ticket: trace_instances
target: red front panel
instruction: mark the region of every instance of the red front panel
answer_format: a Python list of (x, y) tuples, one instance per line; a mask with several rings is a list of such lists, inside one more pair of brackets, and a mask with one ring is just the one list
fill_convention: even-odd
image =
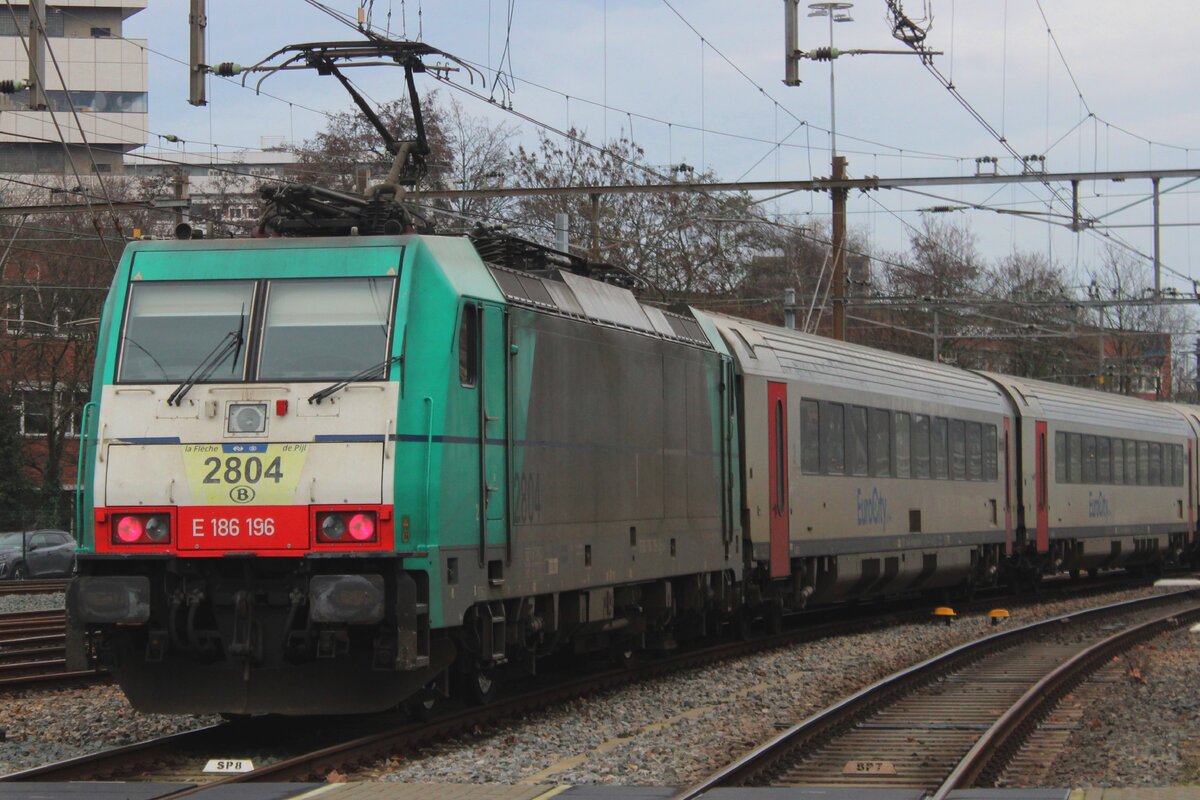
[[(145, 512), (153, 509), (96, 509), (95, 548), (98, 553), (171, 553), (194, 556), (217, 556), (232, 552), (253, 552), (265, 555), (298, 555), (309, 551), (332, 552), (390, 551), (394, 549), (394, 535), (391, 507), (370, 505), (340, 506), (185, 506), (160, 510), (171, 515), (172, 533), (170, 543), (126, 545), (113, 542), (112, 526), (123, 512)], [(344, 541), (318, 542), (315, 535), (315, 520), (317, 512), (340, 509), (374, 511), (377, 515), (377, 539), (371, 542)]]
[(779, 382), (768, 382), (768, 419), (770, 506), (770, 573), (772, 578), (787, 577), (790, 573), (789, 544), (789, 511), (787, 453), (787, 393), (786, 384)]
[(1048, 478), (1047, 455), (1047, 422), (1037, 420), (1035, 428), (1035, 473), (1036, 495), (1036, 544), (1038, 553), (1045, 553), (1049, 551), (1048, 528)]
[(176, 549), (181, 553), (201, 551), (259, 551), (264, 550), (303, 551), (308, 549), (310, 540), (308, 507), (304, 506), (185, 506), (178, 509), (179, 523)]

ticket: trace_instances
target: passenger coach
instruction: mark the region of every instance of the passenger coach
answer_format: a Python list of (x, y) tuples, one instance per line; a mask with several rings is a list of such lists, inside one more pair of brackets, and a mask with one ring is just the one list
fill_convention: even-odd
[(746, 488), (744, 530), (760, 571), (791, 586), (775, 600), (787, 606), (904, 591), (993, 582), (1012, 538), (1011, 408), (1001, 389), (990, 380), (965, 370), (716, 314), (709, 315), (738, 361), (744, 443), (743, 477)]

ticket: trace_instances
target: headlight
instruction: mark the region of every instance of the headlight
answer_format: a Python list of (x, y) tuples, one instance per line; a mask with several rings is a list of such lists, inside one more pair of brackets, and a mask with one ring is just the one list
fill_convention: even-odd
[(317, 541), (324, 543), (347, 542), (351, 544), (373, 543), (379, 540), (377, 512), (369, 510), (322, 511), (316, 515), (317, 531)]
[(243, 433), (264, 433), (266, 428), (267, 408), (267, 403), (230, 403), (228, 407), (227, 426), (227, 432), (232, 434)]
[(161, 544), (170, 542), (171, 530), (170, 516), (160, 513), (128, 513), (118, 515), (113, 526), (111, 542), (117, 545), (150, 544)]

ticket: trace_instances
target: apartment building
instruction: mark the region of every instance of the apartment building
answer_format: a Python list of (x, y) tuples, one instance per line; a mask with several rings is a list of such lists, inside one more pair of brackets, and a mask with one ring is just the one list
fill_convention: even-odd
[[(148, 0), (51, 0), (46, 9), (45, 110), (29, 109), (29, 90), (0, 96), (0, 173), (65, 174), (72, 172), (67, 157), (68, 150), (82, 174), (92, 170), (84, 145), (90, 144), (100, 172), (122, 173), (124, 154), (147, 144), (148, 85), (146, 40), (126, 39), (123, 34), (125, 20), (145, 8)], [(29, 76), (28, 38), (30, 6), (14, 3), (0, 8), (0, 80), (26, 80)]]

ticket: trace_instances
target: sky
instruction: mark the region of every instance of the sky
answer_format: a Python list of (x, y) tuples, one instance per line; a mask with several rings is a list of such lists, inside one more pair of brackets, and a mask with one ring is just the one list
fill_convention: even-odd
[[(374, 26), (423, 41), (478, 65), (487, 78), (483, 94), (491, 94), (496, 71), (502, 64), (512, 91), (495, 90), (494, 98), (555, 129), (576, 126), (594, 143), (626, 135), (639, 143), (653, 165), (688, 164), (728, 180), (806, 179), (830, 174), (830, 64), (802, 61), (800, 87), (784, 86), (783, 3), (770, 0), (377, 0), (369, 5)], [(926, 45), (941, 52), (932, 62), (982, 118), (1021, 155), (1043, 155), (1050, 172), (1200, 168), (1200, 130), (1195, 79), (1200, 72), (1200, 6), (1192, 0), (1156, 0), (1143, 4), (1094, 0), (904, 0), (904, 11), (915, 21), (932, 14)], [(913, 55), (860, 55), (835, 60), (837, 146), (852, 178), (972, 175), (979, 156), (998, 156), (1000, 172), (1020, 172), (1021, 166)], [(275, 76), (263, 83), (264, 97), (236, 83), (213, 79), (206, 108), (187, 105), (187, 1), (149, 0), (148, 8), (126, 20), (124, 36), (149, 40), (151, 146), (170, 149), (247, 148), (308, 139), (325, 124), (325, 114), (349, 109), (350, 101), (335, 80), (308, 71)], [(1015, 251), (1040, 253), (1063, 265), (1079, 284), (1115, 240), (1129, 252), (1152, 253), (1149, 181), (1081, 184), (1083, 212), (1113, 226), (1078, 234), (1044, 221), (977, 209), (941, 215), (970, 225), (986, 258), (997, 259)], [(287, 43), (356, 38), (354, 31), (302, 0), (208, 0), (208, 61), (253, 64)], [(882, 254), (903, 251), (925, 208), (963, 203), (1045, 212), (1051, 194), (1038, 183), (1000, 187), (936, 187), (937, 199), (894, 190), (850, 195), (848, 224)], [(1163, 285), (1192, 293), (1200, 247), (1192, 229), (1191, 186), (1173, 179), (1161, 183)], [(832, 32), (838, 49), (904, 50), (891, 35), (885, 0), (858, 0)], [(401, 69), (382, 67), (354, 71), (354, 77), (374, 102), (392, 99), (404, 93)], [(452, 88), (442, 87), (472, 114), (515, 125), (518, 142), (536, 143), (538, 127)], [(776, 200), (758, 193), (767, 211), (827, 217), (828, 196), (799, 192)], [(800, 49), (829, 45), (828, 20), (809, 18), (807, 0), (801, 2)], [(356, 17), (359, 0), (324, 0), (328, 6)], [(170, 133), (188, 144), (171, 146), (157, 138)], [(437, 85), (428, 77), (419, 79), (422, 92)]]

